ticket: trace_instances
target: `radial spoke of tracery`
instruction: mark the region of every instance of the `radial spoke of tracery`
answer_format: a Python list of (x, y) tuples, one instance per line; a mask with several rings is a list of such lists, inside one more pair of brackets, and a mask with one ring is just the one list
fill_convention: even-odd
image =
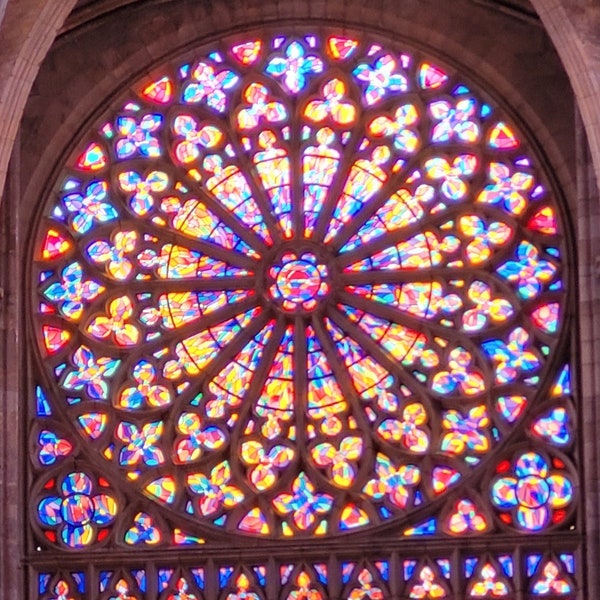
[[(487, 219), (471, 214), (453, 215), (443, 222), (433, 223), (425, 229), (400, 232), (364, 246), (344, 257), (340, 262), (345, 265), (344, 272), (355, 272), (363, 270), (387, 271), (392, 270), (407, 271), (435, 269), (446, 267), (459, 272), (462, 268), (472, 269), (483, 268), (487, 270), (496, 266), (501, 257), (500, 252), (512, 248), (513, 229), (503, 222)], [(496, 251), (498, 256), (493, 256)]]
[(237, 110), (237, 137), (249, 172), (253, 173), (260, 192), (260, 198), (264, 198), (265, 206), (277, 225), (270, 226), (277, 231), (277, 236), (289, 240), (294, 234), (294, 213), (293, 186), (297, 177), (296, 164), (290, 155), (291, 114), (285, 104), (285, 97), (278, 96), (278, 86), (270, 86), (262, 81), (247, 80), (243, 83), (241, 102)]
[(397, 188), (391, 195), (380, 194), (380, 200), (369, 204), (364, 211), (353, 220), (352, 224), (357, 231), (346, 233), (347, 241), (343, 242), (338, 235), (338, 244), (342, 253), (352, 250), (384, 235), (410, 227), (416, 227), (430, 212), (432, 201), (435, 197), (435, 189), (432, 185), (425, 183), (420, 175), (413, 174), (408, 181), (404, 181), (402, 187)]
[(189, 239), (198, 240), (198, 247), (209, 254), (216, 256), (219, 251), (228, 255), (230, 260), (253, 259), (259, 259), (261, 255), (255, 248), (261, 246), (259, 240), (246, 228), (241, 226), (237, 220), (231, 217), (231, 213), (219, 206), (215, 206), (205, 194), (198, 194), (197, 198), (190, 194), (187, 198), (182, 199), (170, 197), (162, 205), (165, 217), (152, 224), (164, 227), (177, 236), (173, 241), (190, 244)]
[[(322, 441), (312, 448), (312, 458), (319, 467), (327, 466), (329, 476), (338, 487), (349, 487), (359, 478), (359, 471), (363, 471), (369, 462), (370, 450), (364, 433), (369, 427), (369, 416), (364, 413), (358, 404), (357, 390), (348, 380), (349, 369), (337, 352), (332, 333), (325, 328), (326, 324), (319, 319), (313, 319), (313, 323), (306, 330), (306, 337), (309, 351), (307, 357), (308, 374), (309, 378), (308, 414), (312, 422), (307, 437)], [(336, 459), (331, 458), (333, 446), (337, 448)], [(328, 458), (318, 457), (317, 452), (327, 454)]]
[(261, 434), (267, 439), (273, 440), (279, 437), (287, 438), (293, 440), (296, 434), (293, 420), (295, 404), (294, 361), (294, 327), (288, 324), (280, 340), (276, 353), (273, 359), (264, 384), (255, 401), (255, 413), (261, 423)]
[[(448, 305), (444, 302), (440, 307), (435, 299), (431, 302), (426, 301), (420, 306), (415, 302), (408, 311), (399, 311), (394, 305), (394, 295), (390, 297), (389, 286), (385, 286), (381, 297), (375, 303), (364, 297), (347, 294), (340, 294), (340, 301), (347, 303), (340, 305), (347, 316), (359, 324), (364, 331), (368, 332), (377, 340), (372, 330), (389, 327), (388, 332), (395, 331), (395, 345), (404, 339), (407, 344), (413, 343), (405, 360), (398, 355), (399, 348), (394, 348), (394, 356), (401, 364), (410, 366), (420, 362), (425, 369), (435, 369), (443, 360), (447, 348), (461, 349), (467, 352), (470, 357), (470, 364), (477, 364), (479, 371), (484, 379), (489, 378), (490, 373), (486, 358), (476, 343), (464, 334), (475, 332), (486, 324), (477, 309), (465, 313), (469, 320), (461, 323), (460, 331), (463, 335), (453, 332), (456, 322), (443, 317), (437, 322), (433, 319), (442, 312), (441, 317), (450, 316), (462, 303), (452, 306), (458, 300), (447, 297)], [(484, 392), (483, 379), (475, 388), (466, 393), (473, 394)], [(489, 323), (506, 321), (506, 316), (494, 314), (494, 321), (490, 315)], [(469, 289), (473, 291), (473, 298), (479, 289), (476, 282)], [(406, 292), (412, 298), (414, 290), (409, 288)], [(407, 358), (414, 350), (415, 356), (411, 359)], [(414, 374), (418, 373), (411, 368), (407, 369)], [(509, 307), (501, 305), (506, 311)], [(416, 331), (423, 335), (417, 337)], [(477, 318), (479, 323), (472, 323)]]
[[(396, 283), (389, 277), (389, 282), (375, 283), (359, 283), (345, 286), (345, 290), (350, 294), (373, 301), (391, 311), (395, 310), (408, 317), (439, 324), (445, 328), (473, 333), (506, 323), (517, 312), (521, 300), (505, 285), (491, 277), (484, 271), (471, 273), (463, 279), (457, 279), (455, 271), (447, 271), (447, 278), (437, 277), (431, 280), (413, 280)], [(354, 304), (353, 300), (347, 297), (346, 302)]]
[[(469, 192), (473, 193), (472, 177), (480, 171), (480, 160), (472, 154), (457, 154), (453, 160), (446, 160), (445, 155), (432, 158), (426, 154), (422, 156), (418, 153), (415, 158), (405, 165), (405, 170), (398, 172), (373, 200), (359, 212), (343, 233), (337, 236), (336, 245), (342, 252), (354, 248), (360, 243), (372, 240), (385, 233), (389, 234), (401, 229), (412, 226), (429, 216), (428, 221), (442, 219), (447, 214), (452, 215), (467, 199)], [(446, 186), (448, 179), (457, 189)]]
[[(237, 38), (156, 69), (111, 109), (66, 162), (40, 226), (34, 254), (36, 268), (35, 325), (43, 380), (53, 387), (46, 397), (38, 387), (37, 469), (72, 460), (106, 465), (106, 486), (153, 504), (141, 513), (108, 501), (109, 494), (91, 492), (96, 480), (83, 472), (62, 472), (36, 488), (36, 526), (50, 543), (70, 548), (92, 545), (118, 521), (116, 544), (199, 543), (209, 530), (280, 539), (343, 534), (396, 520), (394, 535), (481, 535), (504, 528), (538, 532), (567, 522), (576, 505), (567, 463), (553, 448), (571, 445), (568, 367), (551, 386), (549, 366), (566, 362), (558, 356), (567, 312), (564, 234), (557, 202), (519, 132), (489, 100), (469, 88), (451, 71), (422, 56), (358, 36), (307, 31)], [(431, 567), (415, 563), (404, 579), (415, 594), (446, 593)], [(373, 586), (365, 569), (352, 584), (352, 595)], [(489, 586), (494, 574), (487, 566), (476, 573)], [(512, 439), (521, 444), (512, 454), (503, 446)], [(168, 533), (166, 522), (177, 524), (177, 536)], [(296, 587), (310, 590), (301, 572)], [(241, 573), (235, 585), (249, 590)]]
[[(426, 222), (412, 218), (413, 214), (410, 210), (404, 223), (397, 227), (387, 221), (386, 228), (382, 227), (380, 217), (369, 219), (362, 229), (341, 249), (339, 263), (347, 269), (356, 269), (367, 262), (380, 265), (384, 268), (398, 268), (409, 270), (416, 268), (418, 259), (420, 268), (448, 265), (454, 268), (464, 267), (469, 268), (488, 267), (500, 255), (500, 251), (511, 246), (517, 233), (511, 219), (499, 211), (486, 207), (475, 211), (470, 205), (428, 215), (421, 214), (422, 218), (428, 217)], [(396, 208), (402, 204), (395, 204), (393, 197), (389, 203)], [(421, 257), (416, 253), (421, 248)]]
[[(173, 155), (174, 162), (187, 172), (188, 177), (202, 187), (212, 200), (233, 214), (243, 226), (255, 233), (267, 245), (271, 245), (273, 241), (271, 231), (275, 231), (275, 224), (269, 210), (254, 183), (246, 174), (246, 162), (235, 150), (232, 134), (222, 121), (206, 110), (192, 110), (173, 117), (171, 128)], [(246, 94), (242, 101), (252, 102)]]
[[(349, 306), (344, 307), (340, 306), (334, 310), (330, 310), (326, 324), (330, 334), (334, 339), (344, 334), (346, 341), (342, 348), (349, 344), (354, 352), (358, 352), (358, 356), (367, 355), (374, 359), (367, 362), (374, 373), (369, 372), (369, 378), (381, 373), (381, 369), (388, 373), (392, 374), (394, 379), (402, 386), (402, 395), (418, 398), (419, 402), (426, 404), (430, 401), (423, 386), (423, 381), (412, 376), (376, 338), (386, 334), (387, 328), (361, 328), (354, 318), (358, 319), (365, 314)], [(394, 352), (399, 353), (413, 347), (415, 341), (419, 340), (423, 341), (427, 338), (414, 331), (406, 343), (397, 347), (392, 342), (390, 346)], [(407, 336), (411, 331), (402, 327), (397, 330), (393, 329), (391, 335), (404, 332)], [(394, 401), (390, 410), (394, 412), (400, 409), (400, 402)], [(386, 396), (382, 398), (384, 406)], [(348, 310), (355, 318), (350, 317)]]
[[(251, 254), (249, 244), (260, 246), (262, 241), (250, 230), (240, 229), (238, 218), (213, 195), (199, 188), (197, 181), (193, 180), (176, 164), (157, 164), (158, 157), (150, 156), (145, 159), (116, 160), (103, 168), (94, 169), (92, 163), (83, 177), (75, 169), (64, 182), (62, 188), (64, 206), (69, 211), (66, 215), (76, 233), (85, 233), (93, 228), (94, 222), (111, 224), (116, 211), (132, 215), (134, 219), (151, 222), (154, 226), (220, 246), (226, 249)], [(85, 162), (102, 156), (106, 162), (110, 153), (110, 148), (97, 141), (86, 148), (79, 160)], [(161, 155), (164, 155), (169, 142), (159, 135), (160, 143)], [(102, 128), (106, 136), (113, 135), (111, 127), (109, 123)], [(116, 123), (122, 118), (117, 116)]]

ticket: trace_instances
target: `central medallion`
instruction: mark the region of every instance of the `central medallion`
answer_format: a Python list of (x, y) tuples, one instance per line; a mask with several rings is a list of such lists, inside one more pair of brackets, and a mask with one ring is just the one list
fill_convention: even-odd
[(328, 267), (319, 261), (314, 253), (310, 252), (297, 253), (292, 251), (286, 251), (268, 271), (269, 281), (268, 289), (270, 298), (286, 312), (313, 311), (318, 305), (320, 300), (328, 294), (330, 289)]

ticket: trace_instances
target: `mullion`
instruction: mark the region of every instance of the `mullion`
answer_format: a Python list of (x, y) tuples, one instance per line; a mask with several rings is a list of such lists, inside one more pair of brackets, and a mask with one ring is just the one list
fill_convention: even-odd
[[(360, 141), (364, 135), (362, 128), (362, 123), (354, 124), (354, 129), (351, 133), (350, 137), (342, 151), (342, 157), (338, 165), (335, 176), (328, 192), (327, 198), (320, 211), (312, 237), (316, 241), (322, 242), (328, 230), (334, 210), (337, 205), (349, 175), (352, 166), (358, 157), (356, 149)], [(341, 135), (342, 131), (336, 131), (337, 136)]]
[[(303, 164), (304, 148), (304, 144), (289, 144), (290, 174), (290, 182), (292, 202), (292, 211), (291, 216), (293, 237), (299, 239), (304, 237), (304, 168)], [(292, 117), (290, 125), (290, 140), (301, 140), (302, 136), (302, 123), (298, 114), (299, 110), (299, 106), (295, 100), (293, 106)]]
[(405, 368), (399, 363), (380, 346), (379, 342), (376, 341), (338, 310), (332, 308), (329, 314), (330, 318), (335, 324), (352, 338), (369, 354), (387, 370), (395, 376), (398, 382), (404, 385), (410, 389), (423, 400), (428, 401), (428, 392), (426, 386), (421, 384), (411, 377)]
[[(172, 159), (173, 170), (180, 174), (180, 178), (190, 189), (188, 193), (195, 194), (197, 199), (203, 202), (226, 224), (243, 240), (260, 254), (263, 254), (266, 246), (265, 241), (253, 230), (240, 219), (234, 212), (223, 205), (220, 200), (204, 187), (204, 182), (199, 182), (186, 171), (186, 167)], [(231, 120), (210, 111), (208, 107), (197, 105), (186, 106), (184, 111), (178, 104), (166, 111), (166, 120), (172, 123), (176, 117), (185, 114), (190, 114), (199, 123), (206, 121), (210, 124), (217, 126), (224, 136), (233, 143), (236, 137), (232, 133)], [(212, 152), (207, 148), (200, 152), (200, 157), (188, 165), (190, 167), (194, 166), (201, 169), (201, 161)], [(165, 133), (167, 148), (174, 143), (175, 137), (172, 133), (171, 138)], [(233, 91), (230, 98), (231, 101), (240, 101), (239, 94)], [(223, 158), (224, 149), (213, 152)], [(237, 148), (236, 159), (244, 156)], [(237, 164), (240, 170), (240, 174), (244, 175), (245, 171)], [(265, 217), (264, 210), (260, 213)]]
[[(386, 320), (403, 326), (411, 329), (417, 332), (422, 332), (425, 327), (435, 336), (446, 337), (458, 333), (456, 330), (439, 325), (435, 321), (422, 318), (403, 312), (397, 307), (361, 296), (342, 291), (337, 294), (340, 302), (357, 308), (361, 310)], [(424, 334), (429, 338), (428, 333)]]
[[(285, 333), (285, 321), (280, 318), (276, 321), (275, 326), (270, 338), (264, 347), (262, 356), (245, 396), (245, 400), (242, 404), (238, 413), (239, 416), (238, 421), (243, 423), (253, 418), (253, 412), (255, 408), (274, 361)], [(244, 434), (241, 426), (237, 426), (231, 434), (231, 445), (235, 448), (240, 448), (240, 439)], [(235, 453), (235, 461), (239, 460), (239, 454)], [(256, 494), (259, 492), (252, 490)]]
[(402, 187), (400, 180), (403, 175), (407, 175), (412, 172), (418, 162), (418, 157), (413, 157), (402, 170), (397, 173), (392, 173), (388, 179), (369, 201), (361, 206), (357, 213), (346, 223), (342, 227), (336, 234), (334, 238), (331, 242), (332, 249), (337, 252), (360, 228), (365, 223)]
[[(141, 344), (136, 347), (140, 352), (150, 355), (163, 348), (173, 347), (175, 343), (183, 342), (197, 334), (203, 333), (211, 328), (250, 310), (252, 307), (257, 305), (257, 300), (254, 296), (234, 304), (229, 304), (221, 309), (207, 315), (200, 316), (195, 322), (189, 323), (182, 327), (174, 329), (163, 334), (156, 339)], [(129, 365), (136, 362), (139, 357), (138, 353), (130, 356), (121, 364), (129, 369)], [(127, 348), (120, 348), (123, 352)]]
[[(173, 160), (171, 168), (172, 173), (180, 175), (178, 179), (182, 181), (188, 190), (189, 200), (198, 200), (203, 203), (225, 224), (244, 241), (259, 254), (264, 254), (266, 247), (265, 241), (252, 229), (247, 225), (232, 211), (223, 205), (219, 199), (206, 189), (199, 182), (186, 172), (184, 167)], [(228, 134), (228, 127), (223, 121), (219, 121), (220, 127)], [(215, 120), (214, 115), (211, 119)]]
[[(470, 352), (474, 363), (486, 373), (488, 381), (490, 381), (488, 362), (481, 353), (479, 345), (472, 339), (456, 329), (443, 326), (431, 321), (421, 320), (416, 317), (405, 314), (396, 309), (385, 304), (362, 297), (341, 293), (341, 299), (346, 300), (346, 304), (353, 306), (365, 312), (386, 320), (409, 328), (416, 333), (425, 335), (429, 346), (434, 346), (434, 339), (439, 338), (449, 341), (448, 348), (462, 347)], [(438, 351), (444, 351), (440, 347)]]
[[(213, 379), (222, 369), (226, 367), (243, 348), (252, 339), (264, 328), (267, 326), (270, 316), (269, 311), (262, 311), (255, 320), (252, 321), (246, 328), (241, 330), (235, 337), (231, 343), (222, 348), (218, 354), (203, 371), (204, 383)], [(193, 394), (198, 391), (194, 389)]]
[(294, 319), (294, 334), (293, 338), (294, 348), (293, 358), (294, 372), (295, 422), (297, 433), (297, 446), (299, 455), (299, 459), (309, 455), (306, 445), (306, 440), (305, 431), (308, 420), (308, 416), (306, 412), (308, 409), (308, 387), (307, 356), (306, 323), (303, 317), (297, 315)]
[(244, 289), (249, 290), (255, 288), (256, 282), (256, 277), (247, 275), (238, 277), (234, 276), (201, 279), (195, 278), (152, 279), (134, 280), (119, 282), (110, 281), (115, 291), (121, 288), (126, 289), (133, 293), (142, 293), (150, 291), (160, 290), (169, 286), (177, 287), (177, 291), (222, 291)]
[[(443, 237), (451, 232), (441, 230), (442, 225), (453, 221), (457, 222), (461, 217), (473, 215), (485, 219), (498, 219), (515, 230), (517, 226), (509, 216), (499, 211), (487, 210), (482, 206), (468, 210), (468, 207), (458, 204), (436, 214), (424, 214), (422, 218), (403, 227), (390, 231), (386, 231), (365, 243), (361, 241), (355, 248), (337, 255), (337, 262), (341, 268), (365, 259), (388, 248), (396, 247), (399, 243), (424, 232), (430, 231)], [(505, 245), (495, 248), (497, 254), (501, 254), (504, 248), (512, 248), (514, 240), (510, 239)], [(462, 238), (460, 250), (466, 242)], [(461, 233), (454, 231), (463, 237), (468, 237)]]
[(160, 227), (151, 221), (145, 223), (145, 233), (154, 233), (157, 237), (162, 238), (158, 243), (173, 243), (177, 245), (183, 245), (189, 249), (222, 261), (234, 266), (238, 266), (247, 269), (255, 269), (257, 265), (256, 260), (246, 255), (242, 254), (239, 250), (229, 249), (215, 243), (210, 242), (210, 239), (201, 239), (188, 235), (177, 229), (167, 228)]
[(354, 411), (353, 417), (358, 421), (363, 423), (356, 429), (366, 435), (371, 430), (371, 424), (364, 417), (364, 412), (362, 409), (358, 392), (352, 383), (346, 366), (341, 359), (330, 336), (325, 329), (322, 320), (313, 316), (312, 321), (312, 325), (318, 340), (328, 361), (334, 376), (341, 389), (344, 396), (348, 401), (349, 409), (353, 407)]
[[(235, 150), (235, 155), (242, 174), (247, 174), (251, 173), (253, 177), (245, 177), (250, 187), (252, 195), (258, 206), (264, 219), (265, 224), (272, 236), (275, 243), (280, 242), (282, 237), (282, 230), (277, 219), (273, 215), (273, 211), (267, 191), (263, 187), (260, 177), (253, 162), (242, 146), (239, 137), (241, 132), (236, 130), (236, 135), (230, 135), (231, 143)], [(273, 93), (273, 87), (272, 82), (263, 78), (263, 76), (254, 72), (245, 76), (243, 81), (240, 85), (240, 89), (244, 88), (251, 83), (256, 82), (266, 86), (270, 93)], [(293, 118), (293, 114), (289, 110), (289, 106), (285, 106), (288, 112), (287, 123)], [(289, 103), (287, 98), (282, 98), (274, 94), (277, 100), (281, 100), (284, 105)], [(258, 136), (258, 131), (248, 132), (252, 136)], [(241, 100), (238, 108), (245, 105), (245, 101)], [(275, 128), (285, 127), (285, 123), (274, 127)], [(268, 129), (269, 125), (263, 125), (263, 129)], [(256, 147), (253, 152), (256, 153)]]
[(345, 286), (357, 286), (383, 284), (399, 285), (410, 282), (417, 283), (426, 281), (426, 282), (443, 279), (444, 280), (459, 280), (464, 279), (479, 270), (462, 268), (458, 269), (446, 267), (434, 267), (419, 270), (415, 269), (391, 269), (378, 271), (374, 270), (348, 271), (343, 272), (342, 279)]

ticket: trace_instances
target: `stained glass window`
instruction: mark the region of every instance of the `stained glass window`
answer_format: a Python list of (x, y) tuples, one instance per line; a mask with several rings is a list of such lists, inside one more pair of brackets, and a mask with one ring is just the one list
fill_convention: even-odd
[[(524, 133), (491, 96), (433, 57), (367, 36), (314, 29), (225, 40), (153, 70), (107, 110), (64, 163), (40, 223), (34, 249), (32, 327), (37, 349), (30, 435), (34, 481), (29, 493), (39, 599), (240, 598), (417, 598), (576, 597), (578, 554), (573, 390), (568, 342), (569, 314), (566, 228), (557, 195)], [(57, 570), (56, 553), (70, 557)]]

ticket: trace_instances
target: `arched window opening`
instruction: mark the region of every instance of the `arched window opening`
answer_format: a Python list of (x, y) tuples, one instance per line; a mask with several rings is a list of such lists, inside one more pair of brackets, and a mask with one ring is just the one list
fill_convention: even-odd
[(434, 56), (359, 32), (296, 28), (287, 32), (239, 35), (154, 69), (112, 105), (64, 163), (37, 227), (33, 251), (32, 335), (35, 339), (36, 399), (30, 434), (34, 481), (29, 496), (38, 598), (229, 598), (575, 598), (577, 560), (575, 526), (578, 480), (574, 463), (574, 416), (566, 325), (569, 308), (566, 231), (556, 190), (526, 135), (494, 98)]

